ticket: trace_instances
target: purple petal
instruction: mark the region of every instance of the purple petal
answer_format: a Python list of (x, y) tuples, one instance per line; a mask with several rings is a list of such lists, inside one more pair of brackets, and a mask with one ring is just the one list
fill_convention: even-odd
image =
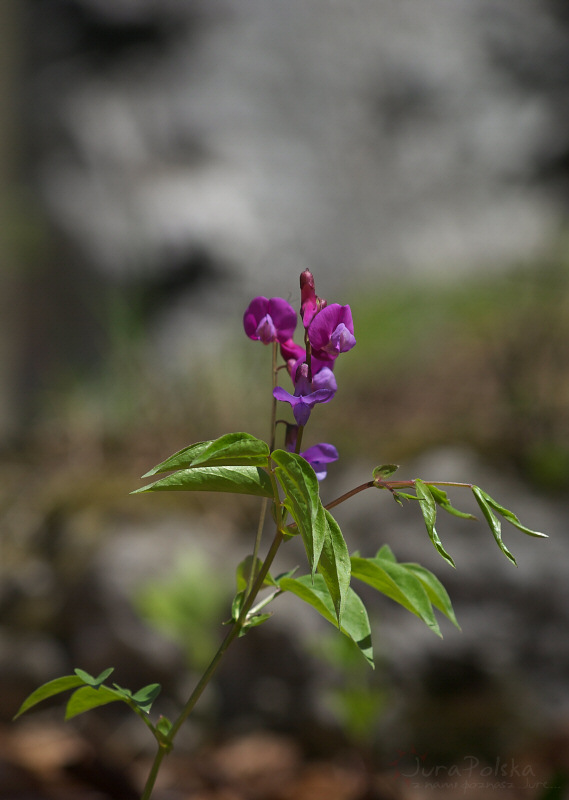
[(338, 304), (331, 304), (320, 311), (314, 318), (308, 330), (309, 338), (312, 346), (315, 351), (327, 351), (332, 335), (342, 323), (350, 334), (354, 334), (352, 315), (349, 305), (342, 306)]
[(268, 303), (268, 312), (271, 316), (277, 330), (277, 339), (281, 342), (291, 339), (297, 324), (297, 316), (296, 312), (288, 302), (281, 298), (271, 298)]
[(334, 392), (337, 392), (337, 383), (334, 375), (332, 371), (329, 367), (323, 367), (313, 377), (312, 385), (314, 389), (328, 389)]
[(294, 417), (298, 425), (304, 426), (308, 421), (312, 410), (312, 406), (304, 402), (304, 398), (297, 398), (297, 402), (292, 408)]
[(278, 400), (289, 403), (293, 406), (297, 404), (298, 398), (291, 394), (281, 387), (275, 387), (273, 390), (273, 396)]
[(257, 328), (260, 322), (266, 315), (268, 310), (269, 301), (266, 297), (260, 296), (253, 299), (245, 311), (243, 320), (245, 332), (248, 337), (255, 340), (259, 338), (257, 334)]
[(338, 460), (339, 456), (337, 449), (333, 445), (326, 443), (320, 443), (309, 448), (301, 454), (305, 459), (311, 463), (330, 463)]

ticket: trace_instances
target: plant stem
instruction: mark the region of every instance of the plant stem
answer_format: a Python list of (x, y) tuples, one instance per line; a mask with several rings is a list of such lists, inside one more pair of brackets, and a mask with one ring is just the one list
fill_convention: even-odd
[(150, 800), (161, 763), (164, 757), (171, 748), (174, 739), (181, 726), (190, 714), (210, 681), (230, 644), (239, 636), (255, 598), (262, 587), (271, 565), (283, 540), (283, 535), (279, 524), (267, 555), (250, 591), (245, 600), (238, 619), (233, 624), (193, 691), (177, 719), (173, 724), (168, 734), (163, 740), (159, 740), (159, 746), (142, 795), (140, 800)]
[[(410, 480), (392, 481), (378, 481), (372, 480), (358, 486), (325, 505), (324, 508), (328, 510), (344, 502), (364, 490), (370, 488), (384, 488), (392, 491), (396, 489), (411, 488), (415, 487), (415, 479)], [(448, 481), (435, 481), (425, 480), (424, 483), (428, 485), (439, 486), (443, 486), (472, 489), (474, 484)]]
[(368, 488), (372, 488), (377, 484), (372, 480), (358, 486), (346, 493), (337, 498), (324, 506), (325, 509), (329, 510), (354, 496), (358, 493)]

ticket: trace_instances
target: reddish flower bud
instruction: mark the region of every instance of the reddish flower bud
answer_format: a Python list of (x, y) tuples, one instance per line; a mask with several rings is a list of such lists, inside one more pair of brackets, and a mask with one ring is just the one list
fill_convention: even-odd
[(300, 276), (301, 302), (301, 317), (305, 328), (307, 328), (314, 317), (320, 310), (326, 306), (326, 301), (318, 297), (315, 292), (315, 286), (313, 274), (308, 270), (304, 270)]

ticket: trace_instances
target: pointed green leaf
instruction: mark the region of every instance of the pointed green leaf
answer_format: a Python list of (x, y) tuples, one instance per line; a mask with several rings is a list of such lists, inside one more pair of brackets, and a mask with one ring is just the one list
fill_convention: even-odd
[(428, 486), (420, 479), (415, 479), (415, 488), (416, 492), (424, 519), (428, 534), (435, 548), (444, 559), (454, 567), (454, 561), (444, 548), (435, 528), (436, 516), (436, 505), (435, 500)]
[(373, 470), (373, 480), (384, 480), (392, 475), (399, 469), (399, 465), (389, 464), (383, 464), (385, 465), (376, 466)]
[(447, 493), (436, 486), (432, 484), (428, 484), (428, 487), (436, 503), (448, 513), (461, 518), (467, 519), (476, 520), (475, 516), (469, 513), (461, 511), (453, 507), (448, 498)]
[(153, 683), (142, 688), (132, 695), (132, 699), (137, 706), (143, 711), (148, 714), (152, 705), (161, 691), (161, 685), (157, 683)]
[(146, 486), (131, 492), (134, 494), (155, 491), (201, 491), (224, 492), (253, 495), (273, 498), (273, 491), (271, 481), (267, 473), (260, 468), (249, 466), (227, 466), (223, 467), (197, 467), (181, 470)]
[(256, 614), (246, 620), (239, 634), (239, 638), (243, 636), (247, 633), (250, 628), (255, 627), (263, 623), (272, 617), (272, 613), (268, 612), (270, 613)]
[(84, 681), (77, 675), (71, 675), (58, 678), (48, 682), (39, 687), (24, 700), (14, 718), (14, 720), (31, 708), (42, 701), (65, 691), (84, 685)]
[[(249, 584), (250, 577), (253, 559), (252, 555), (249, 555), (238, 564), (236, 571), (236, 582), (238, 592), (244, 591)], [(263, 587), (272, 586), (276, 586), (275, 580), (268, 573), (263, 582)], [(255, 577), (259, 573), (263, 563), (261, 559), (257, 558), (254, 573)]]
[(159, 473), (199, 466), (255, 466), (268, 467), (269, 447), (265, 442), (247, 433), (240, 432), (222, 435), (219, 439), (195, 443), (179, 451), (147, 472), (143, 478)]
[(420, 580), (402, 564), (395, 563), (389, 559), (377, 558), (352, 558), (352, 577), (363, 581), (401, 605), (421, 619), (432, 630), (441, 637), (440, 629), (432, 608), (428, 595)]
[(95, 678), (85, 671), (78, 668), (77, 667), (74, 671), (77, 676), (81, 678), (84, 683), (93, 687), (96, 688), (102, 684), (110, 675), (115, 669), (111, 667), (101, 672), (99, 676)]
[(104, 686), (97, 688), (90, 686), (85, 686), (76, 690), (72, 695), (67, 704), (65, 716), (66, 721), (91, 709), (117, 701), (124, 700), (123, 696), (114, 689)]
[(456, 618), (449, 595), (443, 585), (433, 573), (420, 565), (415, 563), (406, 562), (401, 564), (415, 575), (422, 584), (428, 596), (431, 603), (440, 611), (460, 630), (460, 627)]
[(497, 517), (495, 516), (483, 490), (476, 486), (473, 486), (472, 489), (474, 496), (488, 524), (497, 544), (502, 551), (512, 563), (517, 566), (516, 560), (504, 543), (502, 539), (501, 528), (501, 524)]
[(328, 529), (325, 513), (320, 499), (318, 481), (313, 469), (307, 461), (299, 455), (281, 450), (275, 450), (271, 456), (277, 465), (275, 472), (277, 478), (285, 494), (284, 504), (296, 523), (304, 543), (312, 573), (314, 574), (323, 548)]
[[(388, 544), (384, 544), (378, 551), (376, 555), (376, 558), (387, 560), (397, 563), (396, 558)], [(360, 557), (359, 551), (358, 553), (353, 553), (353, 557)]]
[(517, 516), (511, 511), (505, 508), (498, 503), (484, 491), (480, 490), (488, 504), (509, 522), (521, 531), (533, 537), (548, 538), (548, 535), (531, 529), (521, 524)]
[(334, 605), (338, 621), (340, 625), (351, 576), (351, 563), (348, 549), (339, 525), (327, 509), (325, 512), (327, 527), (326, 535), (318, 564), (318, 570), (324, 578)]
[(281, 590), (291, 592), (313, 607), (328, 621), (354, 642), (373, 669), (373, 651), (371, 641), (371, 630), (368, 616), (363, 602), (351, 587), (348, 590), (345, 600), (341, 623), (339, 627), (336, 612), (334, 605), (323, 576), (318, 574), (314, 576), (307, 575), (296, 578), (284, 578), (279, 582)]

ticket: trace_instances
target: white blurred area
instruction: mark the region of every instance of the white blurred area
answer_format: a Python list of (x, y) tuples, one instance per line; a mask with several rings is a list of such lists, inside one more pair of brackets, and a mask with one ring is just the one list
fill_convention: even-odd
[[(538, 252), (554, 233), (562, 215), (556, 200), (534, 178), (539, 163), (565, 145), (557, 119), (558, 70), (569, 57), (569, 35), (546, 3), (538, 6), (506, 0), (236, 0), (173, 2), (121, 0), (77, 0), (73, 3), (37, 3), (47, 52), (51, 36), (53, 59), (39, 59), (34, 85), (35, 117), (44, 138), (38, 170), (40, 190), (52, 217), (103, 272), (119, 273), (161, 269), (169, 253), (184, 253), (198, 246), (232, 266), (244, 290), (270, 274), (271, 292), (286, 291), (299, 268), (310, 267), (332, 286), (385, 273), (459, 272), (472, 266), (499, 264)], [(98, 44), (88, 40), (96, 27), (103, 39), (111, 31), (140, 31), (141, 37), (106, 59), (92, 55)], [(84, 29), (77, 48), (60, 41), (79, 29), (79, 17)]]

